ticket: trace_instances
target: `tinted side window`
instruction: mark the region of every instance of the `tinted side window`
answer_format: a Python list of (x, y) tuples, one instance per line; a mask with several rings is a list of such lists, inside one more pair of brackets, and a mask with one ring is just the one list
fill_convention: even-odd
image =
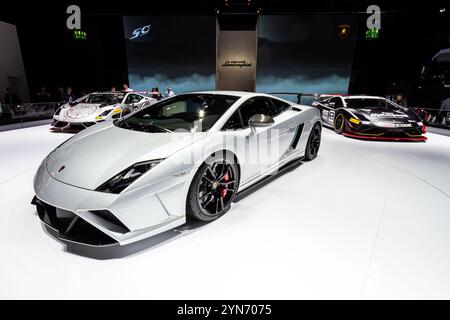
[(243, 127), (241, 119), (239, 112), (239, 110), (236, 110), (233, 115), (229, 118), (227, 122), (222, 129), (223, 130), (232, 130), (244, 128)]
[(129, 94), (125, 100), (126, 101), (123, 103), (128, 104), (132, 103), (132, 96), (134, 95), (130, 94)]
[(329, 101), (334, 103), (335, 103), (334, 109), (341, 108), (343, 107), (343, 104), (341, 98), (336, 97), (334, 98), (333, 98)]
[(256, 98), (252, 98), (245, 102), (243, 106), (241, 106), (239, 110), (240, 110), (244, 127), (248, 127), (248, 121), (253, 115), (258, 114), (263, 114), (267, 115), (272, 116), (272, 107), (268, 99), (257, 97)]
[(270, 99), (273, 105), (273, 111), (271, 116), (273, 117), (281, 113), (290, 107), (290, 105), (289, 104), (279, 100), (275, 99)]

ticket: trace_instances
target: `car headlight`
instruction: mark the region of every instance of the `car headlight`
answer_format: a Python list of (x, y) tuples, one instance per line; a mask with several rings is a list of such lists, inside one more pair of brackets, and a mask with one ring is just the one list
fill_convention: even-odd
[(361, 123), (362, 122), (358, 119), (351, 117), (350, 117), (349, 121), (352, 123), (357, 124), (357, 125)]
[(147, 172), (165, 159), (158, 159), (156, 160), (146, 161), (137, 163), (124, 170), (110, 179), (106, 182), (97, 188), (96, 191), (119, 194), (122, 191), (141, 176)]

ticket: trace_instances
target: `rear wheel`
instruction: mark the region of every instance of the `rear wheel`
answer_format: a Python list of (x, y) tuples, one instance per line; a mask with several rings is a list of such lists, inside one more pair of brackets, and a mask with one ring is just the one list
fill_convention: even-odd
[(339, 134), (340, 134), (344, 131), (345, 127), (345, 117), (343, 113), (338, 113), (335, 118), (334, 123), (335, 132)]
[(220, 154), (218, 153), (212, 156), (201, 165), (194, 177), (189, 190), (186, 209), (189, 216), (202, 221), (211, 221), (218, 218), (228, 211), (236, 195), (239, 181), (239, 173), (237, 165), (234, 160), (234, 157), (225, 152)]
[(312, 129), (310, 133), (306, 147), (305, 154), (305, 160), (310, 161), (316, 158), (320, 147), (321, 137), (321, 127), (319, 123), (316, 123)]

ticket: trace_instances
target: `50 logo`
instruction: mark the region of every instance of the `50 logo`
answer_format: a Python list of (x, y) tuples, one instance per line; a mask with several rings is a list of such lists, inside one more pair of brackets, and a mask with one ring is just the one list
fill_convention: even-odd
[(135, 29), (132, 33), (132, 37), (130, 37), (130, 40), (135, 39), (139, 37), (141, 37), (149, 33), (150, 31), (151, 26), (149, 25), (145, 25), (147, 26), (140, 27)]

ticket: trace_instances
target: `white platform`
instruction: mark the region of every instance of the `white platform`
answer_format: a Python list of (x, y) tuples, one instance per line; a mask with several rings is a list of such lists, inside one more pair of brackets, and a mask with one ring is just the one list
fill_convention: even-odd
[(319, 157), (282, 176), (235, 204), (227, 214), (217, 221), (188, 232), (142, 252), (122, 259), (96, 260), (64, 252), (63, 246), (45, 233), (30, 201), (33, 195), (32, 180), (35, 171), (44, 156), (70, 135), (50, 133), (47, 126), (42, 126), (0, 133), (0, 298), (74, 298), (233, 299), (372, 298), (450, 298), (450, 137), (428, 134), (429, 140), (425, 143), (369, 142), (348, 139), (325, 129)]

